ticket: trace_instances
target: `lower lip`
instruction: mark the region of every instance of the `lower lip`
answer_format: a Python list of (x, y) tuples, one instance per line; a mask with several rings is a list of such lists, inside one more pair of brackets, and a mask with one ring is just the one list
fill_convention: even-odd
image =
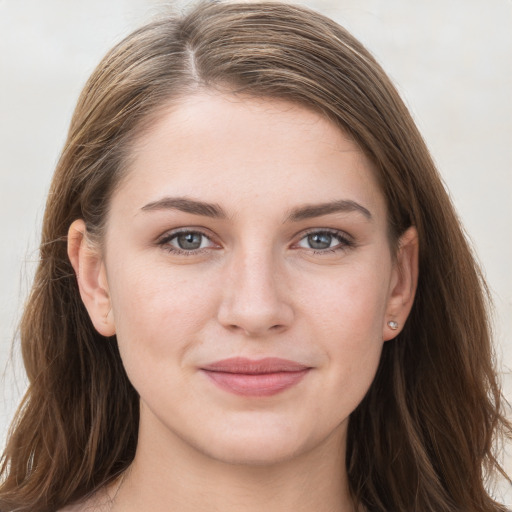
[(272, 396), (292, 387), (300, 382), (309, 370), (307, 368), (301, 371), (269, 373), (261, 374), (242, 374), (202, 370), (204, 373), (220, 388), (235, 394), (243, 396), (260, 397)]

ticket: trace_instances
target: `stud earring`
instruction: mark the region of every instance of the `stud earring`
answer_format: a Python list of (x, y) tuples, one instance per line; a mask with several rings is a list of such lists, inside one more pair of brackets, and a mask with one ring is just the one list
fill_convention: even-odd
[(393, 330), (397, 330), (398, 328), (398, 323), (395, 321), (391, 320), (387, 322), (388, 326)]

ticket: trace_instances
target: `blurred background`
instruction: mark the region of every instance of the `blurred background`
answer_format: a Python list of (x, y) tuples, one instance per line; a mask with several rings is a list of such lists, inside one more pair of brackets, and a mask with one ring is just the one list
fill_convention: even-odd
[[(297, 0), (337, 20), (362, 41), (377, 58), (391, 77), (411, 111), (429, 146), (487, 277), (494, 300), (497, 353), (506, 396), (512, 396), (512, 0)], [(106, 51), (136, 27), (169, 10), (180, 11), (188, 5), (188, 1), (128, 0), (89, 0), (85, 2), (60, 0), (0, 0), (0, 410), (0, 447), (4, 442), (9, 421), (25, 388), (25, 379), (16, 345), (10, 354), (17, 321), (33, 275), (45, 197), (78, 95), (87, 78)], [(512, 490), (503, 483), (497, 492), (508, 505), (512, 505)], [(505, 456), (505, 465), (512, 474), (512, 456)]]

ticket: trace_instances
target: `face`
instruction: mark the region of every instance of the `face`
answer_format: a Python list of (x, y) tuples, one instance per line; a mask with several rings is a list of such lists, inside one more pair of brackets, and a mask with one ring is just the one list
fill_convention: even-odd
[(411, 283), (398, 268), (401, 258), (391, 254), (384, 197), (378, 187), (371, 164), (350, 138), (322, 116), (291, 103), (201, 92), (162, 113), (156, 123), (136, 142), (127, 175), (113, 195), (101, 255), (95, 260), (81, 255), (84, 267), (81, 291), (96, 328), (104, 334), (116, 334), (126, 371), (141, 398), (141, 436), (179, 440), (201, 454), (222, 461), (259, 464), (292, 458), (322, 445), (328, 439), (344, 440), (349, 416), (363, 398), (374, 377), (384, 342), (397, 334), (386, 325), (389, 320), (405, 321)]

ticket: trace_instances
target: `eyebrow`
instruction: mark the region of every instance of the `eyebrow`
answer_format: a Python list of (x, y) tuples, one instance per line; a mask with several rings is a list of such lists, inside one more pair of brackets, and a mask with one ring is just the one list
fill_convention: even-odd
[(178, 210), (187, 213), (214, 218), (226, 218), (227, 216), (224, 210), (219, 205), (215, 204), (191, 199), (183, 197), (165, 197), (163, 198), (149, 203), (142, 207), (141, 210), (146, 211), (164, 210), (171, 209)]
[[(142, 211), (149, 211), (173, 209), (192, 214), (197, 215), (214, 218), (223, 219), (227, 218), (226, 212), (217, 204), (200, 201), (182, 197), (166, 197), (149, 203), (141, 208)], [(351, 200), (337, 200), (325, 203), (308, 205), (295, 208), (286, 217), (285, 222), (295, 222), (340, 212), (359, 212), (371, 221), (372, 215), (368, 209), (356, 202)]]
[(365, 216), (368, 220), (372, 220), (372, 215), (369, 210), (357, 202), (350, 200), (338, 200), (320, 204), (307, 205), (293, 209), (289, 214), (286, 220), (295, 222), (340, 212), (358, 212)]

